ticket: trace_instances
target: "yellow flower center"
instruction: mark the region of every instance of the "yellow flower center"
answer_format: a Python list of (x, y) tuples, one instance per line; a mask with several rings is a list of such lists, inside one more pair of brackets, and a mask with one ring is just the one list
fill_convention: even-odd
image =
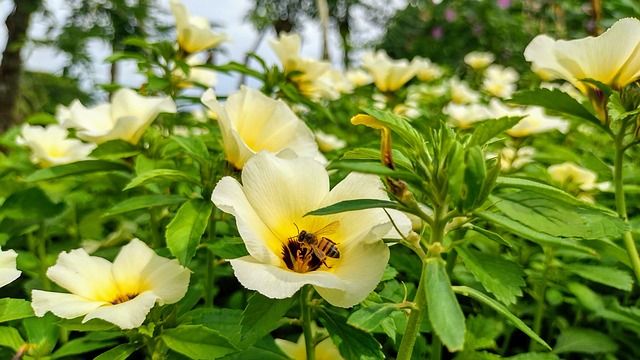
[(118, 294), (115, 299), (111, 301), (111, 304), (115, 305), (126, 302), (133, 299), (139, 295), (140, 294), (134, 293), (136, 294)]

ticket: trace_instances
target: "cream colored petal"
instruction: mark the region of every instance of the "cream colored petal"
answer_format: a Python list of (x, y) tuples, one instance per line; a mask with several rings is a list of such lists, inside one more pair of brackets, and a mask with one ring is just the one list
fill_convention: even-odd
[(83, 323), (95, 318), (101, 319), (116, 325), (122, 329), (131, 329), (139, 327), (144, 321), (146, 317), (158, 298), (157, 295), (150, 291), (139, 294), (139, 295), (133, 299), (119, 304), (100, 307), (88, 313), (83, 319)]
[(112, 271), (114, 279), (122, 293), (129, 294), (137, 294), (150, 289), (143, 281), (144, 271), (152, 260), (153, 257), (157, 256), (153, 250), (149, 248), (146, 244), (138, 239), (132, 239), (129, 243), (122, 247), (120, 251), (114, 260)]
[(84, 140), (88, 140), (81, 136), (85, 133), (95, 136), (99, 134), (104, 134), (110, 131), (114, 125), (114, 121), (111, 116), (111, 104), (107, 103), (98, 105), (91, 108), (86, 108), (78, 102), (69, 107), (70, 116), (69, 120), (65, 123), (65, 126), (78, 129), (78, 137)]
[(147, 97), (139, 95), (133, 90), (126, 88), (122, 88), (115, 92), (112, 99), (112, 115), (117, 136), (111, 138), (120, 138), (135, 144), (137, 143), (148, 126), (153, 122), (160, 112), (176, 113), (176, 105), (170, 97)]
[(44, 316), (46, 312), (50, 312), (59, 317), (67, 319), (72, 319), (84, 315), (97, 308), (109, 304), (103, 301), (92, 301), (83, 297), (74, 294), (60, 293), (37, 290), (32, 290), (32, 307), (36, 316)]
[(627, 44), (621, 46), (635, 47), (625, 62), (620, 70), (616, 81), (618, 89), (640, 78), (640, 21), (635, 18), (626, 18), (620, 20), (611, 27), (621, 28), (620, 32), (628, 34), (623, 41)]
[(547, 35), (538, 35), (533, 39), (525, 49), (524, 54), (526, 60), (532, 63), (532, 69), (537, 72), (551, 73), (554, 78), (561, 78), (569, 81), (584, 92), (585, 90), (585, 85), (578, 81), (573, 73), (581, 70), (578, 64), (574, 63), (569, 65), (570, 69), (559, 63), (555, 51), (556, 41)]
[(280, 299), (291, 297), (305, 284), (311, 284), (315, 286), (320, 286), (324, 289), (334, 289), (337, 291), (345, 291), (345, 283), (338, 276), (326, 271), (317, 271), (305, 273), (298, 273), (278, 267), (260, 262), (250, 256), (246, 256), (241, 258), (230, 260), (235, 275), (243, 286), (250, 290), (255, 290), (264, 295), (270, 298)]
[(176, 29), (178, 33), (178, 37), (182, 33), (186, 27), (187, 27), (190, 15), (186, 7), (182, 3), (181, 1), (177, 0), (169, 0), (171, 11), (173, 12), (176, 22)]
[(16, 269), (16, 263), (17, 253), (13, 250), (9, 250), (5, 251), (0, 251), (0, 287), (4, 286), (10, 283), (15, 280), (20, 276), (21, 273), (22, 272)]
[(154, 256), (144, 271), (142, 276), (145, 282), (159, 298), (157, 302), (161, 305), (166, 304), (171, 304), (177, 302), (183, 298), (187, 291), (190, 280), (191, 270), (182, 266), (175, 259), (171, 260), (158, 256)]
[(344, 284), (343, 289), (335, 288), (329, 288), (320, 284), (314, 284), (315, 289), (323, 298), (334, 306), (343, 307), (350, 307), (364, 300), (370, 292), (374, 290), (381, 278), (389, 258), (389, 250), (386, 244), (381, 241), (370, 243), (359, 242), (357, 246), (346, 250), (341, 255), (341, 261), (331, 269), (334, 275), (341, 279)]
[(270, 45), (283, 65), (285, 71), (291, 71), (288, 65), (293, 59), (299, 58), (301, 40), (299, 34), (291, 34), (281, 33), (281, 34), (278, 40), (274, 40), (270, 39), (269, 42)]
[(98, 257), (91, 256), (82, 249), (76, 249), (67, 253), (63, 252), (59, 256), (56, 264), (47, 270), (47, 276), (58, 285), (79, 296), (92, 300), (109, 302), (113, 300), (115, 288), (117, 290), (112, 273), (112, 265), (108, 260)]
[(327, 172), (321, 163), (307, 158), (282, 159), (271, 153), (261, 152), (250, 159), (245, 166), (242, 173), (242, 180), (246, 197), (266, 226), (272, 230), (283, 242), (289, 237), (297, 235), (296, 224), (301, 229), (309, 224), (307, 218), (303, 220), (302, 216), (308, 212), (317, 209), (329, 191), (329, 180)]
[[(280, 256), (281, 247), (278, 244), (282, 241), (276, 237), (264, 223), (250, 203), (244, 193), (241, 185), (234, 179), (230, 177), (225, 177), (218, 182), (212, 194), (212, 201), (218, 208), (227, 213), (231, 214), (235, 217), (238, 230), (246, 246), (249, 253), (255, 258), (262, 262), (276, 265), (281, 263)], [(273, 244), (271, 250), (267, 244)]]

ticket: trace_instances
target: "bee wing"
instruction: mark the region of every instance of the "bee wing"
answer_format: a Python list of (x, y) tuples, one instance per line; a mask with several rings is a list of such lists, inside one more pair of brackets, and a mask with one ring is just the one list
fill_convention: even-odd
[(329, 235), (335, 233), (340, 226), (341, 225), (340, 221), (337, 220), (330, 223), (312, 234), (316, 235), (314, 236)]

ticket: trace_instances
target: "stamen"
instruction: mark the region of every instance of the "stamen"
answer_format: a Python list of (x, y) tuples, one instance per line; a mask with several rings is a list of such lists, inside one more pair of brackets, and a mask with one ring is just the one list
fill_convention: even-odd
[(305, 247), (299, 242), (293, 239), (289, 239), (288, 243), (284, 246), (282, 251), (283, 259), (288, 269), (300, 273), (304, 273), (318, 269), (322, 264), (322, 263), (310, 248)]
[(110, 302), (114, 305), (126, 302), (133, 299), (139, 295), (137, 294), (121, 294), (117, 296), (116, 299), (115, 299)]

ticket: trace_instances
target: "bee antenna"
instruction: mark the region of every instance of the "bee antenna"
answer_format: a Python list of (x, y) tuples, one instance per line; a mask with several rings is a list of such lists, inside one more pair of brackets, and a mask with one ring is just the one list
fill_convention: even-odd
[(300, 233), (299, 229), (296, 223), (294, 223), (295, 228), (296, 226), (296, 230), (299, 234)]

